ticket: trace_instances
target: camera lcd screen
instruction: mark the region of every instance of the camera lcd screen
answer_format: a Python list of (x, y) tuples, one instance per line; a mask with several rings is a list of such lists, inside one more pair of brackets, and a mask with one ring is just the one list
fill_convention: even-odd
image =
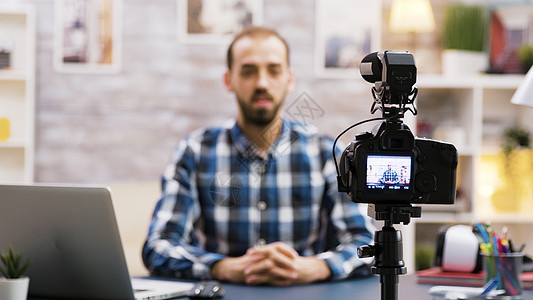
[(410, 187), (411, 177), (412, 157), (408, 155), (403, 156), (381, 155), (373, 155), (369, 154), (367, 157), (367, 165), (366, 182), (368, 190), (387, 190), (408, 191)]

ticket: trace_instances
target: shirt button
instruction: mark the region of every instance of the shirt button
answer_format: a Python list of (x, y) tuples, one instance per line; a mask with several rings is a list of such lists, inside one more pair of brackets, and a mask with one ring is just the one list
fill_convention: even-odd
[(266, 166), (259, 164), (257, 164), (255, 168), (255, 170), (257, 173), (262, 174), (266, 173)]
[(262, 238), (258, 239), (258, 240), (256, 244), (258, 245), (256, 246), (262, 246), (266, 245), (266, 240)]
[(267, 207), (267, 205), (265, 201), (259, 201), (257, 205), (258, 209), (261, 211), (265, 210)]

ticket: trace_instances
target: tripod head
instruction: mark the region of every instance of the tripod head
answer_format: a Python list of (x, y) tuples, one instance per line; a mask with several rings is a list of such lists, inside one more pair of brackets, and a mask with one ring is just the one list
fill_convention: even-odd
[(411, 218), (417, 218), (421, 217), (421, 207), (414, 207), (410, 204), (401, 204), (394, 205), (388, 204), (368, 204), (368, 216), (369, 216), (376, 220), (384, 220), (387, 227), (392, 227), (393, 224), (398, 224), (402, 223), (405, 225), (409, 224)]

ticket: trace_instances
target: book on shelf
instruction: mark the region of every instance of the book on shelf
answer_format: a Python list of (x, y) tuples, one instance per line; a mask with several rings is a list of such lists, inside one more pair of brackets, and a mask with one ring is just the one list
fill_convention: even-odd
[[(440, 267), (433, 267), (428, 269), (422, 270), (416, 272), (417, 279), (417, 283), (425, 284), (442, 285), (462, 286), (481, 287), (484, 285), (484, 272), (474, 273), (456, 272), (442, 271)], [(521, 275), (524, 289), (533, 289), (533, 272), (523, 272)]]

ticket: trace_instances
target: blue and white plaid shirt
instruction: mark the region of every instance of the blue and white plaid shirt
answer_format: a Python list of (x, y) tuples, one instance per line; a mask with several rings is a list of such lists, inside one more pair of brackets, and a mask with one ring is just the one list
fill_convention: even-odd
[(381, 182), (386, 183), (397, 183), (399, 182), (399, 178), (397, 173), (393, 170), (386, 170), (383, 174), (382, 179), (381, 177)]
[(346, 278), (357, 268), (369, 263), (368, 259), (360, 260), (357, 256), (357, 246), (373, 243), (373, 223), (366, 215), (366, 206), (351, 203), (344, 194), (337, 191), (336, 171), (331, 154), (333, 140), (319, 133), (315, 128), (283, 120), (282, 130), (277, 140), (270, 148), (264, 159), (259, 155), (255, 147), (242, 133), (234, 120), (226, 126), (195, 131), (178, 144), (162, 179), (162, 196), (156, 207), (143, 251), (143, 261), (152, 274), (185, 278), (210, 279), (210, 265), (227, 256), (242, 256), (250, 247), (281, 241), (292, 247), (301, 255), (314, 255), (325, 260), (332, 271), (332, 279)]

